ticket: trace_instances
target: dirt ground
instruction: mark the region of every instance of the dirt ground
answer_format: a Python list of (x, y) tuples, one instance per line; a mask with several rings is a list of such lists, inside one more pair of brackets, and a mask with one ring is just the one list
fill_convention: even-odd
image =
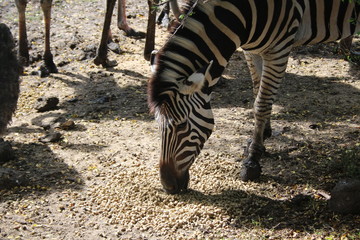
[[(100, 39), (105, 5), (104, 0), (54, 0), (51, 36), (52, 51), (60, 72), (41, 79), (36, 73), (41, 64), (40, 57), (43, 51), (43, 22), (38, 0), (29, 2), (27, 11), (29, 40), (32, 63), (21, 78), (21, 93), (17, 111), (4, 139), (12, 144), (16, 157), (0, 167), (13, 169), (20, 173), (22, 181), (19, 187), (0, 190), (0, 239), (360, 239), (360, 216), (335, 214), (328, 209), (325, 197), (339, 180), (360, 177), (360, 96), (359, 67), (344, 60), (335, 43), (299, 48), (294, 51), (289, 63), (287, 74), (274, 107), (273, 122), (273, 136), (266, 143), (267, 153), (262, 160), (263, 176), (256, 182), (244, 183), (239, 178), (240, 160), (253, 129), (251, 80), (241, 50), (235, 53), (214, 93), (212, 102), (216, 124), (216, 129), (191, 169), (190, 192), (179, 195), (167, 195), (161, 189), (158, 171), (160, 140), (157, 124), (148, 112), (146, 87), (150, 72), (149, 64), (142, 58), (144, 41), (127, 38), (116, 28), (116, 11), (113, 19), (112, 30), (123, 51), (120, 55), (109, 53), (109, 59), (118, 61), (118, 66), (106, 69), (93, 65), (93, 58)], [(147, 1), (128, 0), (129, 23), (138, 30), (146, 31)], [(57, 118), (74, 121), (75, 127), (69, 130), (55, 129), (63, 135), (59, 142), (44, 143), (39, 140), (49, 132), (43, 125)], [(0, 2), (0, 21), (8, 25), (18, 40), (17, 11), (13, 0)], [(37, 99), (44, 96), (60, 98), (59, 109), (40, 113), (33, 109)], [(167, 37), (165, 29), (157, 28), (157, 48), (161, 47)]]

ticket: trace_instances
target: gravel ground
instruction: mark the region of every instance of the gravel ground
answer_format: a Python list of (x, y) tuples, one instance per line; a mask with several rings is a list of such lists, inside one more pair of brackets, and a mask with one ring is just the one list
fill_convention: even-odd
[[(21, 78), (21, 94), (17, 111), (4, 139), (12, 144), (16, 158), (2, 165), (0, 169), (11, 169), (19, 173), (20, 186), (0, 190), (0, 239), (360, 239), (360, 216), (335, 214), (329, 210), (323, 193), (329, 193), (339, 179), (359, 177), (360, 171), (359, 160), (360, 152), (360, 96), (359, 67), (344, 60), (337, 52), (337, 44), (320, 45), (296, 49), (290, 60), (287, 75), (274, 108), (273, 120), (274, 136), (266, 142), (267, 152), (262, 161), (264, 175), (256, 182), (245, 183), (239, 180), (239, 160), (253, 129), (251, 80), (241, 50), (235, 53), (214, 94), (213, 101), (216, 129), (191, 169), (190, 192), (179, 195), (168, 195), (161, 190), (158, 171), (160, 140), (156, 122), (148, 112), (146, 100), (146, 86), (150, 73), (149, 64), (142, 57), (144, 41), (126, 38), (116, 27), (116, 12), (112, 24), (113, 34), (124, 52), (119, 55), (110, 52), (109, 57), (119, 63), (117, 67), (106, 69), (95, 66), (92, 61), (100, 37), (105, 6), (104, 1), (67, 0), (54, 2), (51, 40), (55, 63), (59, 65), (59, 73), (42, 78), (34, 74), (42, 63), (39, 59), (43, 51), (43, 22), (38, 0), (30, 2), (27, 10), (29, 42), (31, 46), (32, 63)], [(146, 31), (147, 2), (128, 0), (129, 23), (138, 30)], [(44, 143), (38, 140), (50, 132), (42, 127), (57, 118), (75, 122), (73, 129), (55, 129), (63, 135), (59, 142)], [(13, 1), (0, 1), (0, 21), (8, 24), (17, 40), (17, 11)], [(60, 99), (59, 109), (40, 113), (33, 108), (39, 97), (56, 97)], [(166, 41), (166, 29), (157, 28), (157, 49)]]

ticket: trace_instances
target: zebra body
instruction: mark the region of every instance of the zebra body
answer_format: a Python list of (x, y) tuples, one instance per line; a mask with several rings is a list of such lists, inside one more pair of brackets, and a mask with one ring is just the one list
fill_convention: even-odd
[(358, 17), (359, 7), (347, 0), (201, 0), (188, 2), (185, 9), (186, 17), (180, 25), (174, 29), (173, 34), (157, 55), (155, 71), (148, 85), (149, 105), (160, 124), (162, 139), (160, 162), (160, 176), (164, 189), (170, 193), (176, 193), (187, 189), (189, 178), (188, 169), (211, 134), (214, 124), (210, 103), (212, 87), (217, 83), (231, 56), (237, 48), (241, 47), (244, 51), (253, 82), (255, 99), (254, 106), (255, 127), (247, 158), (243, 161), (242, 180), (253, 180), (260, 176), (261, 170), (259, 160), (264, 150), (263, 140), (271, 135), (270, 118), (273, 101), (285, 72), (290, 52), (293, 46), (333, 41), (347, 37), (359, 30)]

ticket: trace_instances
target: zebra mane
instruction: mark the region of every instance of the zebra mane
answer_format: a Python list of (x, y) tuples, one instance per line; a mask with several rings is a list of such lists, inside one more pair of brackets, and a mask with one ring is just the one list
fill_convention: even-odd
[[(182, 7), (181, 12), (182, 12), (181, 16), (182, 22), (174, 21), (169, 34), (167, 40), (165, 44), (162, 48), (157, 54), (155, 62), (158, 71), (151, 77), (148, 83), (148, 87), (147, 91), (148, 95), (148, 102), (149, 108), (151, 113), (155, 113), (155, 109), (161, 106), (165, 102), (167, 101), (171, 93), (172, 92), (168, 90), (176, 88), (175, 84), (164, 80), (160, 77), (165, 67), (163, 63), (164, 53), (165, 52), (172, 48), (171, 44), (169, 41), (179, 28), (181, 28), (184, 23), (188, 17), (191, 17), (191, 13), (196, 6), (198, 2), (204, 2), (204, 0), (187, 0)], [(163, 94), (167, 91), (169, 94)]]
[(219, 64), (217, 59), (211, 51), (205, 51), (205, 55), (193, 41), (192, 36), (193, 33), (187, 30), (183, 26), (188, 23), (194, 23), (193, 19), (203, 20), (205, 19), (197, 19), (202, 16), (197, 13), (202, 4), (216, 0), (188, 0), (182, 8), (183, 17), (181, 22), (176, 22), (173, 26), (166, 43), (158, 53), (155, 58), (155, 72), (148, 83), (148, 104), (151, 112), (154, 113), (156, 109), (166, 102), (170, 100), (171, 96), (178, 94), (188, 95), (202, 90), (203, 86), (209, 86), (209, 83), (205, 83), (205, 77), (201, 79), (210, 69), (212, 77), (219, 77), (224, 69), (226, 64), (223, 63)]
[[(193, 13), (193, 9), (195, 8), (199, 1), (200, 0), (190, 0), (186, 1), (183, 8), (181, 12), (183, 13), (178, 17), (181, 19), (181, 22), (177, 21), (174, 21), (174, 23), (171, 29), (171, 35), (174, 35), (181, 25), (183, 25), (187, 18)], [(200, 1), (203, 2), (203, 1), (204, 0)]]

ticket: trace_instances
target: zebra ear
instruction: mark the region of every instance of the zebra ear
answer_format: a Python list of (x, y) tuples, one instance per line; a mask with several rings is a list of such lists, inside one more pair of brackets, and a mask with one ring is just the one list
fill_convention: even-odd
[(206, 80), (209, 79), (210, 76), (209, 71), (212, 65), (213, 61), (210, 61), (209, 64), (199, 69), (188, 77), (184, 82), (184, 85), (181, 91), (184, 94), (190, 94), (201, 90), (201, 89), (204, 85)]

